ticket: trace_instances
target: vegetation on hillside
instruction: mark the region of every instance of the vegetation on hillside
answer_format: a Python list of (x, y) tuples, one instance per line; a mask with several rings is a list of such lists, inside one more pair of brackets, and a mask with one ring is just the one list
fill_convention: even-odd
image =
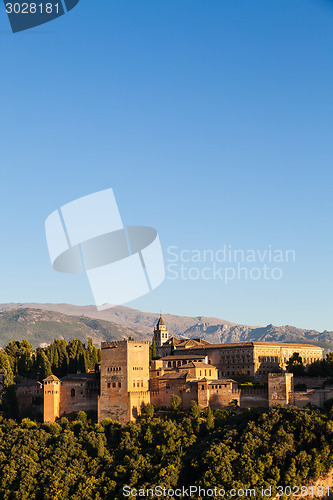
[[(123, 486), (136, 489), (138, 496), (132, 495), (125, 497), (131, 499), (139, 497), (139, 490), (160, 486), (166, 490), (192, 486), (200, 486), (205, 489), (219, 487), (227, 492), (233, 489), (255, 489), (257, 498), (262, 498), (261, 488), (272, 487), (272, 498), (278, 485), (296, 487), (303, 485), (325, 473), (333, 464), (333, 425), (331, 409), (321, 413), (318, 409), (275, 408), (269, 411), (249, 411), (236, 415), (229, 410), (201, 413), (194, 402), (188, 412), (182, 412), (177, 408), (154, 415), (153, 405), (147, 405), (147, 410), (137, 423), (130, 423), (123, 427), (109, 420), (96, 424), (87, 419), (85, 414), (80, 412), (71, 423), (66, 417), (53, 424), (39, 424), (24, 418), (20, 424), (0, 417), (0, 495), (1, 499), (34, 500), (119, 500), (124, 498)], [(179, 498), (169, 493), (164, 498)]]

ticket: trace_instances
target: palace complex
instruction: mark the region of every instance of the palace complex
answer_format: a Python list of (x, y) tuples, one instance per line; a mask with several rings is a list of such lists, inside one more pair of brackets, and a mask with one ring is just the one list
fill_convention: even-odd
[[(302, 406), (308, 402), (319, 404), (332, 395), (330, 391), (322, 392), (307, 390), (298, 400), (293, 390), (292, 374), (286, 373), (287, 362), (294, 353), (298, 353), (302, 359), (305, 366), (323, 358), (323, 348), (308, 344), (291, 344), (275, 342), (244, 342), (225, 344), (211, 344), (201, 339), (180, 339), (170, 336), (162, 317), (160, 317), (154, 330), (154, 336), (157, 354), (161, 358), (149, 361), (149, 342), (130, 340), (102, 342), (100, 369), (98, 373), (86, 373), (70, 374), (60, 379), (53, 375), (47, 378), (41, 383), (34, 380), (23, 380), (17, 387), (17, 396), (20, 414), (42, 414), (44, 421), (53, 422), (56, 418), (79, 411), (93, 411), (97, 413), (99, 421), (108, 418), (124, 423), (135, 418), (140, 414), (141, 408), (149, 402), (160, 407), (169, 407), (173, 395), (180, 396), (183, 408), (188, 408), (192, 399), (203, 409), (209, 406), (213, 409), (226, 408), (233, 406), (249, 407), (254, 406), (273, 406), (277, 404), (294, 404)], [(249, 380), (269, 383), (258, 389), (239, 389), (237, 380), (244, 377)]]

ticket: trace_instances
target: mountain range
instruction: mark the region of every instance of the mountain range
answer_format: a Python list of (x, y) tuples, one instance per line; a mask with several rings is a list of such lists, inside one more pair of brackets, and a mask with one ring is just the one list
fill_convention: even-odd
[[(79, 338), (85, 343), (90, 336), (96, 346), (102, 341), (119, 340), (130, 336), (139, 340), (151, 340), (154, 327), (160, 314), (143, 312), (123, 306), (119, 306), (99, 311), (93, 306), (79, 306), (68, 304), (10, 303), (0, 305), (0, 346), (5, 346), (9, 341), (27, 339), (34, 347), (52, 342), (56, 338), (66, 339)], [(176, 336), (180, 338), (202, 338), (211, 343), (225, 343), (247, 341), (258, 341), (306, 343), (311, 343), (322, 347), (326, 350), (333, 350), (333, 331), (320, 332), (313, 330), (300, 329), (293, 326), (275, 326), (271, 324), (266, 326), (251, 326), (238, 324), (217, 318), (199, 316), (195, 317), (179, 316), (168, 314), (162, 314), (171, 336)]]

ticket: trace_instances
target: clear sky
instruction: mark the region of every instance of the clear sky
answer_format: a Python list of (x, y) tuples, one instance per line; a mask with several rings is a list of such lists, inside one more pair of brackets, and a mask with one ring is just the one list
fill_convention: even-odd
[[(287, 324), (308, 328), (333, 330), (332, 304), (333, 56), (333, 2), (322, 0), (83, 0), (68, 14), (39, 28), (12, 35), (2, 4), (0, 14), (1, 76), (0, 138), (1, 272), (0, 302), (64, 302), (86, 304), (94, 302), (85, 276), (60, 274), (51, 268), (43, 228), (46, 217), (63, 203), (112, 186), (125, 224), (153, 226), (158, 230), (166, 260), (170, 245), (180, 250), (218, 250), (229, 244), (234, 249), (295, 251), (295, 262), (277, 264), (282, 274), (281, 279), (235, 279), (226, 283), (220, 279), (173, 279), (169, 270), (163, 284), (151, 293), (126, 305), (143, 310), (188, 315), (204, 315), (252, 325)], [(248, 271), (263, 264), (246, 263)], [(192, 266), (202, 269), (203, 263), (187, 263)]]

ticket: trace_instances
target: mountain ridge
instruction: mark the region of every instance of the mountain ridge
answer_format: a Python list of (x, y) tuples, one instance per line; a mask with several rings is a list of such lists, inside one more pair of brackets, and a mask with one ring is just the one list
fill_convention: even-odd
[[(82, 335), (81, 341), (92, 335), (95, 345), (104, 340), (117, 340), (130, 336), (139, 340), (151, 340), (154, 327), (159, 317), (158, 313), (148, 313), (122, 306), (118, 306), (100, 311), (94, 306), (78, 306), (70, 304), (8, 303), (0, 305), (0, 346), (5, 342), (1, 320), (4, 314), (14, 310), (37, 310), (57, 314), (61, 314), (69, 318), (68, 323), (72, 324), (73, 332)], [(176, 336), (180, 338), (196, 338), (200, 337), (212, 343), (224, 343), (254, 341), (269, 342), (313, 343), (327, 350), (333, 349), (333, 332), (302, 329), (290, 325), (278, 326), (271, 325), (263, 326), (252, 326), (239, 324), (218, 318), (201, 316), (193, 317), (162, 314), (171, 336)], [(26, 321), (26, 332), (32, 339), (35, 331), (36, 338), (35, 343), (41, 338), (42, 333), (40, 329), (31, 327), (31, 322)], [(47, 319), (52, 325), (47, 333), (45, 342), (49, 342), (51, 334), (64, 335), (64, 326), (59, 333), (52, 318)], [(4, 330), (6, 339), (10, 331), (9, 324)], [(97, 320), (96, 324), (88, 322), (86, 318)], [(71, 333), (65, 329), (65, 337)], [(18, 332), (21, 336), (23, 332), (22, 327)], [(40, 322), (46, 324), (44, 319), (40, 318)], [(29, 332), (33, 328), (32, 337)]]

